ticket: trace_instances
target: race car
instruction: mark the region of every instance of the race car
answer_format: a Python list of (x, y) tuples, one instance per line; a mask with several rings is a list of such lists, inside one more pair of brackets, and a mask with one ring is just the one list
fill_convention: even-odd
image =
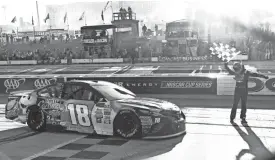
[(103, 81), (91, 81), (74, 80), (66, 82), (56, 83), (36, 90), (32, 90), (11, 92), (8, 98), (8, 102), (5, 108), (5, 118), (27, 124), (32, 130), (41, 132), (46, 130), (46, 125), (55, 125), (60, 126), (66, 130), (71, 131), (75, 131), (83, 133), (105, 135), (115, 135), (127, 138), (135, 137), (151, 139), (158, 138), (166, 138), (180, 135), (186, 133), (185, 120), (185, 115), (177, 105), (163, 100), (137, 97), (134, 93), (125, 88), (109, 82)]

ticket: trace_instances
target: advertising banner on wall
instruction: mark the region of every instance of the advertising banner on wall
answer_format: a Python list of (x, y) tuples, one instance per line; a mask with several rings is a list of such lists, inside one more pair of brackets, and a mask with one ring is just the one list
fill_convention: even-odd
[(174, 57), (159, 57), (159, 62), (197, 62), (208, 61), (212, 61), (212, 56), (204, 55), (206, 56), (193, 56), (195, 57), (190, 56)]
[(268, 80), (260, 78), (254, 78), (254, 77), (249, 79), (249, 83), (248, 88), (249, 86), (248, 90), (250, 95), (275, 95), (275, 76), (270, 76), (270, 78)]
[(52, 84), (56, 82), (63, 82), (64, 80), (64, 78), (0, 78), (0, 90), (1, 94), (8, 94), (11, 92), (15, 91), (28, 90), (32, 90), (44, 87), (48, 85)]
[[(269, 76), (269, 79), (267, 80), (262, 78), (250, 77), (248, 83), (248, 94), (251, 95), (275, 95), (275, 76)], [(217, 94), (220, 95), (232, 95), (234, 94), (235, 84), (236, 83), (232, 76), (228, 76), (226, 77), (222, 77), (218, 78), (217, 85)]]
[(217, 79), (215, 78), (201, 77), (99, 77), (81, 77), (75, 78), (71, 77), (73, 78), (67, 78), (68, 81), (71, 80), (75, 79), (80, 80), (102, 80), (112, 82), (116, 84), (124, 87), (138, 94), (194, 94), (216, 94), (217, 92)]

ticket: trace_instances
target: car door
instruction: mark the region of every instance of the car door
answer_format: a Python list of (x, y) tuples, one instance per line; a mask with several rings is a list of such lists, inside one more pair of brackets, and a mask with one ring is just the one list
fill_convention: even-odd
[(93, 122), (96, 133), (104, 135), (113, 135), (113, 121), (115, 116), (115, 112), (112, 109), (108, 100), (99, 93), (95, 93), (95, 99), (97, 99), (95, 102), (95, 104), (92, 111), (92, 122)]
[(84, 84), (78, 83), (69, 83), (64, 86), (64, 92), (61, 98), (65, 100), (64, 105), (66, 109), (66, 111), (62, 113), (61, 118), (61, 125), (67, 128), (67, 130), (80, 132), (85, 133), (93, 133), (94, 131), (94, 127), (91, 118), (92, 109), (93, 109), (95, 103), (92, 99), (92, 96), (93, 92), (90, 87)]
[(64, 104), (64, 100), (62, 98), (61, 100), (61, 95), (64, 83), (57, 83), (56, 84), (50, 85), (41, 89), (37, 91), (38, 98), (37, 99), (37, 106), (39, 106), (42, 110), (46, 112), (47, 116), (47, 124), (59, 125), (61, 121), (61, 115), (65, 110)]

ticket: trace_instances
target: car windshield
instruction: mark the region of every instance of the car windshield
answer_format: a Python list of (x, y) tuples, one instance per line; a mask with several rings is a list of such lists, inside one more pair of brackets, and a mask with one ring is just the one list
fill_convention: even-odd
[(112, 85), (106, 85), (98, 86), (94, 86), (92, 87), (101, 93), (101, 94), (109, 100), (115, 100), (126, 99), (130, 99), (136, 97), (136, 95), (132, 92), (124, 88), (114, 84)]

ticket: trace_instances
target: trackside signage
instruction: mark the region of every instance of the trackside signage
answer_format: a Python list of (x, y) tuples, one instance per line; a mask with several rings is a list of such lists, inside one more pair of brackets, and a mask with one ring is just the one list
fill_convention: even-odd
[[(249, 78), (248, 85), (248, 94), (251, 95), (275, 95), (275, 76), (269, 76), (269, 79), (267, 80), (261, 78), (257, 78), (253, 77)], [(234, 77), (228, 77), (224, 78), (218, 79), (218, 83), (217, 86), (219, 87), (218, 90), (218, 95), (233, 95), (235, 83), (235, 80), (232, 78)]]
[(77, 79), (80, 80), (102, 80), (112, 82), (116, 84), (124, 87), (138, 94), (169, 94), (167, 93), (174, 94), (216, 94), (217, 92), (217, 79), (215, 78), (201, 77), (101, 77), (103, 78), (95, 77), (81, 77), (79, 78), (67, 78), (67, 80)]
[(254, 78), (254, 77), (249, 79), (249, 84), (248, 82), (249, 88), (248, 90), (250, 95), (275, 95), (275, 76), (269, 76), (271, 77), (267, 80), (260, 78)]
[(7, 94), (14, 91), (27, 90), (32, 90), (41, 88), (54, 83), (57, 82), (63, 82), (64, 80), (64, 78), (0, 78), (0, 85), (1, 83), (0, 90), (1, 94)]
[(211, 88), (213, 84), (213, 82), (211, 81), (164, 81), (162, 82), (161, 83), (161, 88)]

